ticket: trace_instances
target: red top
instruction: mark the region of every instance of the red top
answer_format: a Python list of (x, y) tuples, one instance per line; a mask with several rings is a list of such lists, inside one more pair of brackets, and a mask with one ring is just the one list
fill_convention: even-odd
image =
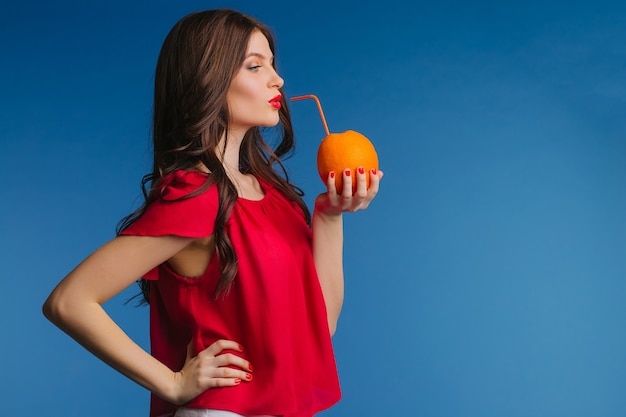
[[(212, 297), (219, 275), (218, 257), (214, 255), (202, 277), (190, 279), (179, 275), (165, 263), (148, 272), (144, 278), (152, 281), (150, 302), (151, 354), (176, 372), (184, 365), (187, 344), (193, 339), (196, 353), (220, 339), (234, 340), (245, 347), (244, 353), (230, 352), (246, 357), (254, 366), (253, 380), (231, 387), (208, 389), (185, 406), (192, 408), (207, 408), (228, 410), (244, 415), (273, 415), (289, 417), (309, 417), (337, 402), (341, 396), (325, 305), (312, 256), (311, 233), (299, 206), (269, 184), (259, 181), (265, 194), (261, 201), (238, 199), (226, 224), (226, 230), (238, 258), (238, 272), (228, 295), (215, 301)], [(208, 175), (193, 171), (177, 171), (162, 180), (165, 186), (162, 198), (151, 204), (142, 216), (124, 231), (123, 235), (157, 236), (172, 235), (200, 238), (212, 235), (218, 206), (218, 193), (215, 184), (199, 195), (179, 201), (171, 201), (189, 194), (205, 183)], [(177, 407), (152, 394), (150, 417), (174, 414)]]

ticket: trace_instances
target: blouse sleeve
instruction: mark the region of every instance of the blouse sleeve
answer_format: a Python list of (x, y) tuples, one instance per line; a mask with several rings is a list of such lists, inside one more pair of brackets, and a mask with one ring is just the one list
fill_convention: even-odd
[(172, 235), (197, 238), (207, 237), (213, 234), (214, 224), (218, 210), (218, 202), (217, 187), (213, 184), (206, 191), (191, 197), (187, 197), (206, 182), (206, 174), (190, 171), (177, 171), (164, 178), (161, 197), (149, 205), (143, 214), (121, 233), (121, 235), (156, 236)]
[[(196, 238), (208, 237), (213, 234), (214, 226), (218, 211), (218, 199), (217, 186), (213, 184), (204, 192), (188, 197), (192, 193), (202, 186), (207, 181), (207, 174), (192, 171), (177, 171), (163, 178), (163, 183), (161, 197), (149, 205), (143, 214), (124, 230), (119, 235), (150, 236), (164, 236), (171, 235)], [(152, 279), (156, 271), (152, 270), (145, 278)]]

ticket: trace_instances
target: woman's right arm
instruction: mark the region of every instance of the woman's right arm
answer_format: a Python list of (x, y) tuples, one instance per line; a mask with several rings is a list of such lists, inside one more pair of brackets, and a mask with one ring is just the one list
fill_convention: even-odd
[[(95, 355), (120, 372), (162, 398), (174, 404), (184, 404), (205, 390), (213, 387), (237, 385), (241, 380), (247, 380), (250, 364), (238, 356), (229, 354), (219, 355), (223, 349), (242, 350), (235, 341), (218, 341), (196, 356), (189, 355), (182, 371), (174, 372), (157, 360), (130, 339), (103, 309), (102, 304), (129, 286), (139, 277), (185, 248), (194, 239), (172, 236), (157, 237), (135, 236), (121, 236), (114, 239), (97, 250), (87, 258), (59, 283), (44, 304), (43, 311), (47, 318)], [(241, 368), (232, 370), (229, 365)]]

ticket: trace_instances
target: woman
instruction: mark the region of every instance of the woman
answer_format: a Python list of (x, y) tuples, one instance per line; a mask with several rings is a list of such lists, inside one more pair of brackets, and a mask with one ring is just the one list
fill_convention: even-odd
[[(275, 171), (281, 156), (293, 149), (293, 134), (280, 79), (274, 64), (274, 41), (268, 28), (253, 18), (231, 10), (215, 10), (188, 14), (172, 28), (162, 47), (156, 69), (153, 124), (154, 158), (153, 172), (143, 182), (151, 185), (144, 205), (122, 222), (118, 236), (91, 254), (56, 287), (44, 305), (44, 315), (109, 365), (152, 392), (150, 416), (311, 416), (339, 401), (340, 392), (331, 342), (343, 300), (342, 241), (342, 213), (366, 208), (377, 192), (382, 172), (371, 171), (371, 186), (367, 190), (364, 170), (342, 172), (345, 192), (338, 196), (334, 184), (334, 173), (329, 174), (326, 192), (316, 198), (313, 217), (309, 213), (298, 189)], [(124, 333), (103, 310), (102, 304), (132, 284), (140, 276), (142, 289), (151, 310), (151, 355), (143, 350)], [(282, 140), (275, 150), (268, 148), (258, 127), (281, 126)], [(353, 175), (358, 192), (350, 194)]]

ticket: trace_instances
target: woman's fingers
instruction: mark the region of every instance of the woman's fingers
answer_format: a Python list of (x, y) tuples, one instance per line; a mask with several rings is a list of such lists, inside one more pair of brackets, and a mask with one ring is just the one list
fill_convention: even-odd
[[(215, 359), (215, 366), (220, 367), (235, 367), (241, 369), (243, 373), (237, 373), (237, 375), (245, 377), (247, 372), (252, 372), (253, 368), (249, 361), (239, 356), (229, 353), (219, 354)], [(230, 368), (223, 368), (225, 369), (234, 370), (236, 369)], [(228, 376), (234, 376), (229, 374)]]
[[(360, 210), (366, 209), (377, 194), (379, 190), (380, 181), (383, 176), (383, 172), (379, 170), (373, 169), (369, 172), (365, 171), (364, 167), (359, 167), (353, 171), (347, 168), (341, 172), (343, 185), (340, 193), (337, 192), (335, 182), (335, 172), (330, 172), (327, 178), (327, 192), (319, 196), (315, 206), (323, 212), (330, 214), (339, 214), (343, 212), (354, 212)], [(370, 183), (368, 188), (367, 180), (368, 174), (370, 179)], [(353, 184), (356, 184), (354, 193), (353, 190)]]
[[(372, 173), (367, 173), (363, 167), (358, 167), (354, 172), (354, 179), (349, 169), (344, 170), (344, 184), (341, 197), (341, 207), (342, 211), (353, 212), (367, 208), (369, 204), (376, 194), (378, 190), (378, 181), (373, 185), (371, 179), (378, 180), (380, 179), (376, 176), (372, 175)], [(354, 193), (353, 192), (352, 181), (356, 181), (356, 185)], [(368, 174), (370, 175), (370, 185), (368, 189), (367, 178)]]
[(327, 183), (327, 189), (330, 195), (331, 194), (336, 193), (336, 181), (335, 177), (336, 175), (334, 171), (330, 171), (328, 175), (326, 183)]
[[(252, 371), (253, 368), (249, 361), (238, 355), (228, 352), (224, 353), (225, 350), (243, 352), (243, 347), (239, 344), (233, 341), (225, 340), (218, 340), (201, 352), (198, 356), (209, 362), (212, 367), (224, 368), (224, 370), (229, 370), (218, 376), (225, 376), (230, 377), (239, 376), (247, 380), (251, 379), (247, 373)], [(243, 371), (239, 371), (230, 367), (240, 368)], [(234, 373), (230, 372), (230, 370), (237, 371)]]
[(368, 190), (368, 194), (372, 195), (372, 198), (378, 193), (379, 189), (380, 180), (381, 180), (383, 176), (383, 172), (375, 169), (371, 169), (370, 174), (370, 186)]
[(367, 180), (367, 174), (363, 167), (358, 167), (356, 171), (356, 190), (354, 196), (362, 199), (366, 198), (368, 193)]
[(225, 350), (232, 350), (240, 352), (243, 352), (243, 346), (236, 342), (229, 340), (222, 339), (213, 343), (207, 348), (203, 351), (212, 356), (217, 356), (221, 352)]
[(336, 176), (335, 172), (331, 171), (328, 175), (327, 180), (327, 191), (326, 195), (328, 200), (328, 206), (337, 206), (339, 199), (336, 188)]
[(181, 396), (187, 401), (205, 390), (218, 387), (226, 387), (239, 385), (243, 381), (248, 382), (252, 380), (252, 372), (253, 368), (249, 361), (231, 352), (243, 352), (243, 347), (236, 342), (228, 340), (218, 340), (194, 356), (193, 342), (187, 346), (187, 359), (180, 373), (182, 377)]
[(352, 185), (353, 181), (351, 169), (345, 169), (342, 174), (343, 175), (342, 179), (343, 183), (342, 187), (341, 198), (344, 203), (344, 207), (346, 201), (350, 201), (352, 197)]
[[(243, 352), (243, 347), (239, 344), (233, 341), (219, 340), (211, 345), (205, 351), (214, 357), (214, 366), (218, 367), (222, 373), (217, 375), (219, 376), (231, 378), (238, 378), (245, 381), (250, 381), (252, 378), (251, 372), (253, 371), (253, 366), (249, 361), (238, 355), (229, 352), (223, 353), (226, 350), (232, 350), (240, 352)], [(215, 354), (213, 353), (216, 349), (220, 350)]]

